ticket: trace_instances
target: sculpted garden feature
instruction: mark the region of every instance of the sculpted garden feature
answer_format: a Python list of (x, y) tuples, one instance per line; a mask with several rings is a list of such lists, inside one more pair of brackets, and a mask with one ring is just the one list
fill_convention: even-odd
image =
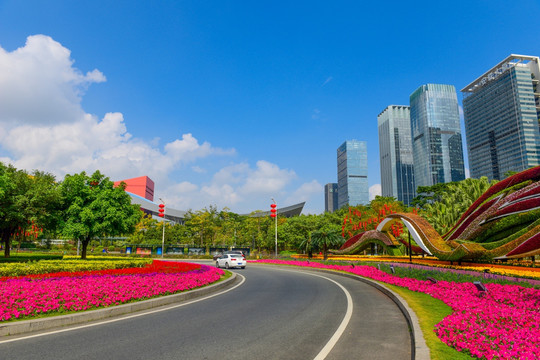
[(394, 212), (388, 208), (382, 210), (391, 212), (383, 218), (377, 219), (376, 229), (363, 232), (351, 237), (339, 250), (333, 251), (334, 254), (356, 254), (375, 244), (381, 246), (391, 255), (401, 255), (408, 242), (402, 237), (404, 226), (410, 235), (412, 252), (436, 256), (442, 260), (456, 261), (465, 260), (481, 260), (485, 261), (524, 258), (540, 254), (540, 166), (511, 176), (493, 185), (470, 206), (452, 228), (444, 234), (439, 234), (427, 220), (415, 213)]

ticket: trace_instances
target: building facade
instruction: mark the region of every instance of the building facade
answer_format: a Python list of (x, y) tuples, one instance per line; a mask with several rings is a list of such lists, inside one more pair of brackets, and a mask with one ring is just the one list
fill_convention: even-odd
[(337, 210), (338, 208), (338, 184), (336, 183), (330, 183), (326, 184), (324, 189), (325, 195), (325, 212), (333, 212)]
[(476, 178), (483, 176), (493, 179), (500, 180), (506, 177), (505, 173), (509, 171), (519, 172), (540, 164), (540, 134), (539, 130), (540, 110), (540, 89), (537, 84), (540, 78), (539, 58), (533, 56), (511, 55), (461, 90), (464, 96), (463, 103), (466, 135), (470, 171), (471, 177)]
[(338, 189), (338, 209), (348, 204), (352, 206), (362, 204), (364, 205), (369, 203), (368, 171), (367, 156), (367, 145), (365, 141), (350, 140), (344, 142), (337, 150)]
[(410, 107), (408, 106), (391, 105), (384, 109), (378, 116), (378, 129), (379, 141), (382, 196), (393, 197), (409, 206), (412, 199), (416, 196), (414, 176), (414, 169), (411, 134)]
[(456, 91), (454, 85), (434, 84), (427, 84), (421, 86), (410, 95), (410, 106), (411, 128), (414, 168), (415, 186), (429, 186), (442, 183), (465, 180), (465, 174), (459, 111)]

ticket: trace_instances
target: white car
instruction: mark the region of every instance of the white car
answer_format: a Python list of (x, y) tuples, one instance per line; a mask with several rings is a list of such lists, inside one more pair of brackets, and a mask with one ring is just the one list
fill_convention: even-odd
[(228, 269), (232, 267), (239, 267), (243, 269), (247, 266), (246, 265), (247, 261), (246, 260), (242, 254), (224, 254), (217, 258), (216, 263), (216, 267), (221, 268), (219, 267), (224, 267)]

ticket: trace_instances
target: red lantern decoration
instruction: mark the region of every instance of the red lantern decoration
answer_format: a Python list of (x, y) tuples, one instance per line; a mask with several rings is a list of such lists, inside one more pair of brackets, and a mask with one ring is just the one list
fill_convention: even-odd
[(164, 204), (159, 204), (159, 212), (158, 216), (163, 218), (164, 216), (165, 208), (164, 210), (165, 206)]
[(276, 210), (277, 205), (276, 204), (272, 204), (270, 205), (271, 207), (271, 215), (269, 215), (273, 218), (274, 218), (278, 215), (276, 214), (277, 212), (277, 208)]

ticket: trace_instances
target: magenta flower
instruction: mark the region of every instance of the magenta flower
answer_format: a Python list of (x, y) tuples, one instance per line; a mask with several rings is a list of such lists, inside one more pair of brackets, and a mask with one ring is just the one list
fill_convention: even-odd
[[(162, 265), (166, 267), (166, 272), (137, 273), (124, 275), (117, 272), (109, 274), (97, 274), (90, 272), (86, 275), (43, 278), (13, 278), (0, 282), (0, 321), (5, 321), (13, 318), (30, 317), (45, 313), (56, 312), (78, 311), (110, 306), (132, 301), (151, 298), (156, 296), (177, 293), (206, 285), (218, 281), (225, 271), (201, 264), (199, 269), (185, 272), (186, 266), (181, 263), (167, 263)], [(160, 264), (156, 262), (155, 269), (159, 269)], [(177, 273), (172, 269), (177, 264)]]

